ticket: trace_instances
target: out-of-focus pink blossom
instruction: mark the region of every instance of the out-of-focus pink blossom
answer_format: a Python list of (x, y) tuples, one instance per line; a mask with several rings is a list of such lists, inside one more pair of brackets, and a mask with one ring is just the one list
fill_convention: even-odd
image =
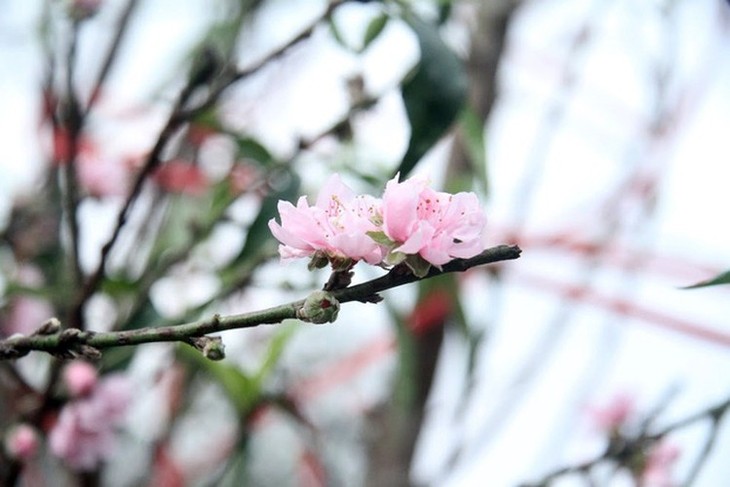
[(259, 177), (259, 173), (254, 165), (243, 162), (237, 162), (231, 169), (228, 175), (228, 179), (232, 193), (238, 195), (250, 190)]
[(126, 193), (132, 166), (125, 160), (102, 154), (97, 144), (88, 138), (81, 138), (77, 143), (74, 154), (72, 154), (72, 141), (67, 130), (60, 128), (54, 133), (53, 140), (54, 162), (59, 165), (64, 165), (68, 163), (72, 156), (75, 156), (77, 176), (80, 184), (90, 195), (97, 197), (121, 195)]
[(51, 451), (74, 469), (87, 471), (95, 469), (101, 462), (113, 454), (115, 443), (115, 430), (123, 421), (131, 399), (131, 385), (127, 379), (120, 375), (111, 375), (99, 381), (94, 389), (88, 394), (70, 402), (63, 407), (56, 423), (50, 431), (49, 442)]
[(647, 487), (671, 487), (676, 484), (672, 480), (672, 469), (680, 455), (680, 449), (675, 445), (665, 441), (661, 441), (654, 445), (648, 453), (643, 471), (641, 473), (641, 485)]
[(278, 205), (281, 221), (280, 225), (273, 219), (269, 221), (269, 227), (274, 235), (281, 243), (279, 250), (282, 259), (287, 259), (312, 256), (316, 251), (322, 251), (332, 258), (349, 258), (355, 260), (363, 260), (371, 264), (379, 264), (384, 257), (385, 249), (368, 236), (368, 232), (374, 232), (379, 230), (377, 223), (380, 217), (380, 200), (368, 195), (357, 195), (335, 174), (329, 178), (319, 195), (314, 206), (309, 206), (306, 197), (302, 196), (295, 206), (285, 201), (280, 201)]
[(200, 168), (184, 160), (176, 159), (166, 163), (155, 171), (154, 175), (154, 179), (160, 187), (170, 192), (188, 194), (194, 196), (199, 196), (203, 194), (207, 191), (210, 182)]
[(3, 332), (8, 335), (19, 333), (25, 335), (29, 335), (38, 329), (43, 323), (54, 315), (53, 309), (49, 302), (45, 299), (33, 296), (20, 295), (11, 299), (8, 309), (7, 319), (3, 327)]
[(28, 424), (22, 423), (11, 428), (5, 436), (5, 449), (10, 457), (22, 461), (26, 461), (33, 457), (38, 450), (40, 442), (38, 434), (34, 428)]
[(634, 397), (628, 394), (622, 393), (614, 396), (605, 406), (597, 407), (591, 407), (589, 411), (592, 420), (596, 427), (602, 431), (609, 432), (616, 432), (630, 420), (636, 414), (636, 405)]
[(88, 141), (81, 141), (77, 161), (77, 168), (78, 178), (82, 187), (95, 197), (126, 195), (130, 173), (130, 168), (126, 161), (101, 154), (97, 146)]
[(78, 397), (87, 395), (93, 391), (97, 384), (98, 374), (97, 369), (86, 361), (76, 360), (66, 365), (63, 370), (62, 374), (63, 380), (70, 394), (74, 397)]
[[(2, 332), (8, 336), (17, 333), (28, 335), (37, 330), (43, 323), (54, 315), (54, 311), (48, 300), (33, 294), (19, 294), (10, 298), (8, 305), (6, 318), (3, 324)], [(21, 286), (29, 288), (40, 288), (44, 282), (44, 277), (40, 269), (33, 265), (25, 265), (19, 266), (14, 277), (14, 282)]]
[(394, 250), (406, 254), (418, 254), (431, 264), (440, 266), (456, 258), (470, 258), (484, 250), (482, 238), (486, 218), (475, 194), (464, 192), (453, 194), (435, 191), (428, 187), (425, 179), (415, 177), (402, 182), (396, 177), (386, 184), (382, 205), (383, 229), (386, 235), (400, 245)]

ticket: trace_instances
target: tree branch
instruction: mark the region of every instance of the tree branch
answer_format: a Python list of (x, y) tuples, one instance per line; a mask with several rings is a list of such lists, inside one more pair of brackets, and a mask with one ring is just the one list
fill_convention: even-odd
[[(222, 345), (217, 337), (206, 337), (206, 335), (227, 330), (253, 327), (265, 324), (275, 324), (287, 319), (302, 319), (316, 323), (318, 318), (306, 314), (305, 299), (249, 313), (226, 316), (214, 315), (210, 318), (178, 325), (159, 327), (149, 327), (126, 331), (108, 332), (92, 332), (73, 328), (61, 330), (60, 322), (53, 319), (31, 336), (14, 336), (0, 342), (0, 359), (11, 359), (20, 357), (32, 351), (44, 351), (63, 358), (80, 356), (90, 359), (99, 359), (100, 349), (156, 342), (182, 342), (190, 344), (212, 359), (222, 358)], [(353, 301), (372, 302), (379, 300), (378, 293), (389, 289), (420, 280), (403, 265), (398, 265), (383, 276), (360, 284), (328, 293), (336, 301), (325, 306), (322, 300), (322, 308)], [(517, 246), (501, 245), (486, 250), (477, 256), (467, 259), (456, 259), (444, 265), (441, 270), (433, 267), (424, 279), (452, 272), (462, 272), (476, 266), (519, 258), (521, 251)]]
[(541, 480), (533, 483), (524, 483), (521, 487), (547, 487), (557, 478), (573, 474), (587, 474), (598, 465), (613, 461), (619, 467), (627, 467), (634, 455), (644, 452), (670, 434), (704, 420), (710, 420), (710, 430), (703, 446), (691, 468), (688, 478), (682, 485), (691, 485), (699, 474), (714, 445), (722, 421), (730, 409), (730, 396), (719, 403), (706, 408), (668, 425), (651, 434), (643, 430), (636, 436), (622, 437), (620, 442), (612, 441), (604, 452), (586, 461), (561, 467), (543, 476)]

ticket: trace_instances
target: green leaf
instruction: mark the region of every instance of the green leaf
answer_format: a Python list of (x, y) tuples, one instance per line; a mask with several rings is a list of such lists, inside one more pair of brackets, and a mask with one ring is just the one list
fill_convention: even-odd
[(276, 333), (270, 341), (268, 349), (259, 369), (254, 378), (258, 382), (260, 387), (262, 386), (264, 381), (275, 367), (278, 363), (283, 353), (286, 346), (299, 328), (299, 327), (293, 324), (285, 324), (278, 327)]
[(333, 37), (338, 44), (342, 47), (348, 50), (352, 50), (352, 47), (347, 43), (335, 21), (333, 16), (328, 16), (328, 26)]
[(268, 227), (268, 221), (278, 215), (277, 207), (279, 200), (294, 201), (298, 195), (300, 186), (300, 178), (293, 172), (289, 170), (285, 170), (275, 177), (281, 183), (275, 189), (265, 197), (262, 203), (258, 214), (248, 229), (246, 240), (244, 245), (241, 251), (235, 260), (234, 264), (240, 263), (254, 257), (264, 251), (267, 245), (273, 242), (273, 238)]
[(682, 289), (692, 289), (717, 285), (730, 284), (730, 270), (729, 270), (718, 275), (711, 279), (687, 286)]
[(388, 23), (389, 17), (386, 13), (381, 13), (370, 21), (366, 29), (364, 36), (362, 48), (360, 50), (361, 52), (367, 49), (370, 45), (382, 32)]
[(133, 295), (138, 291), (139, 283), (136, 279), (130, 279), (123, 276), (116, 276), (112, 277), (105, 277), (101, 285), (101, 290), (110, 296), (116, 298)]
[(457, 56), (443, 41), (436, 26), (429, 24), (412, 14), (406, 14), (404, 19), (418, 37), (421, 54), (420, 61), (415, 70), (402, 84), (401, 89), (405, 107), (411, 128), (411, 134), (408, 147), (398, 169), (402, 177), (406, 176), (423, 156), (434, 146), (450, 127), (463, 107), (466, 100), (468, 85), (468, 78), (462, 62)]
[(481, 185), (484, 194), (488, 194), (489, 184), (486, 150), (486, 145), (484, 133), (484, 125), (474, 110), (468, 106), (462, 111), (459, 123), (463, 137), (464, 145), (470, 161), (472, 165), (472, 172)]
[(431, 264), (424, 259), (418, 254), (413, 254), (407, 256), (405, 260), (406, 265), (408, 266), (416, 277), (422, 278), (426, 276), (431, 268)]
[(240, 137), (235, 137), (238, 148), (238, 154), (239, 158), (247, 158), (252, 159), (260, 163), (261, 165), (266, 166), (275, 162), (275, 159), (266, 147), (253, 138), (247, 137)]
[(188, 345), (180, 345), (178, 349), (179, 357), (188, 363), (205, 372), (214, 380), (220, 384), (228, 398), (242, 418), (249, 413), (259, 400), (261, 395), (260, 382), (251, 375), (247, 374), (238, 367), (229, 363), (208, 360), (199, 352)]
[(396, 243), (392, 240), (382, 231), (369, 231), (365, 233), (374, 241), (378, 244), (385, 246), (389, 248), (395, 248)]

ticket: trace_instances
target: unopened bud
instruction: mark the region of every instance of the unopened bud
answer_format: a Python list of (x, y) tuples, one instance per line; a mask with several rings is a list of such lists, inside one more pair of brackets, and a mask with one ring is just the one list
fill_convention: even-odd
[(28, 460), (34, 456), (38, 450), (40, 442), (38, 434), (34, 428), (28, 424), (22, 423), (11, 428), (5, 436), (5, 448), (9, 457), (22, 461)]
[(214, 361), (219, 361), (225, 359), (225, 346), (222, 341), (221, 337), (217, 336), (212, 337), (208, 336), (203, 336), (201, 337), (192, 337), (190, 343), (208, 359)]
[(86, 396), (91, 393), (96, 386), (98, 379), (98, 373), (95, 367), (86, 361), (79, 360), (68, 363), (64, 368), (62, 374), (63, 381), (72, 397)]
[(332, 294), (325, 291), (315, 291), (307, 297), (303, 305), (297, 312), (297, 317), (303, 321), (318, 324), (333, 322), (336, 320), (340, 307), (339, 303)]

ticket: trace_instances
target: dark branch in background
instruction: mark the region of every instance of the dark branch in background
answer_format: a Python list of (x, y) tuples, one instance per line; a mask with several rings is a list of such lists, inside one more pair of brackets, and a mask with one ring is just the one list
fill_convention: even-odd
[(69, 242), (68, 258), (75, 285), (79, 285), (83, 279), (79, 261), (79, 228), (77, 211), (79, 200), (76, 164), (80, 136), (83, 126), (83, 119), (74, 83), (75, 66), (77, 61), (77, 53), (79, 22), (75, 20), (72, 23), (66, 58), (65, 80), (63, 84), (65, 91), (65, 97), (59, 97), (63, 100), (62, 121), (63, 131), (61, 135), (67, 145), (67, 153), (62, 155), (64, 160), (57, 161), (62, 164), (61, 173), (63, 177), (62, 196), (62, 207), (64, 211), (64, 219), (67, 225)]
[(635, 436), (621, 436), (616, 440), (611, 441), (604, 452), (589, 460), (559, 468), (547, 474), (538, 481), (524, 484), (521, 487), (546, 487), (559, 478), (573, 474), (588, 475), (596, 467), (603, 464), (610, 463), (620, 467), (631, 468), (633, 460), (642, 455), (672, 433), (702, 421), (710, 420), (710, 430), (703, 446), (690, 470), (687, 479), (679, 485), (692, 485), (707, 460), (716, 440), (722, 421), (730, 409), (730, 396), (719, 403), (697, 412), (660, 429), (653, 433), (641, 431)]
[[(74, 305), (71, 316), (73, 324), (82, 324), (83, 309), (87, 301), (98, 289), (105, 275), (105, 270), (111, 251), (115, 245), (136, 201), (140, 194), (146, 180), (161, 163), (161, 153), (174, 133), (186, 122), (215, 104), (225, 90), (234, 83), (254, 74), (272, 61), (280, 57), (295, 45), (310, 37), (316, 27), (331, 14), (336, 7), (343, 3), (343, 0), (331, 1), (323, 14), (301, 33), (254, 65), (243, 70), (236, 71), (227, 77), (222, 76), (205, 101), (193, 108), (187, 106), (193, 92), (201, 85), (201, 81), (210, 82), (214, 87), (217, 80), (201, 80), (197, 69), (192, 72), (186, 85), (180, 93), (168, 119), (149, 155), (134, 181), (130, 192), (119, 214), (112, 235), (102, 248), (98, 266), (86, 281), (78, 298)], [(125, 13), (120, 27), (122, 31), (128, 20), (131, 9), (136, 2), (132, 0)], [(103, 76), (109, 68), (105, 65), (106, 69), (101, 72)], [(116, 39), (122, 39), (120, 34)]]
[(230, 69), (221, 78), (218, 82), (213, 84), (211, 91), (206, 100), (200, 104), (183, 112), (180, 113), (180, 117), (188, 120), (210, 108), (219, 100), (224, 91), (234, 84), (243, 80), (257, 73), (264, 67), (270, 63), (282, 57), (297, 45), (311, 37), (317, 27), (324, 21), (329, 18), (337, 7), (347, 0), (333, 0), (328, 5), (322, 15), (315, 19), (303, 30), (297, 35), (281, 46), (270, 53), (262, 59), (248, 67), (241, 69)]
[[(407, 380), (414, 382), (417, 392), (409, 405), (404, 406), (405, 401), (393, 401), (370, 416), (370, 425), (376, 433), (372, 435), (369, 448), (370, 462), (366, 485), (373, 487), (384, 485), (410, 485), (409, 472), (417, 442), (426, 414), (426, 406), (436, 373), (436, 368), (441, 355), (444, 327), (437, 327), (427, 334), (413, 337), (413, 343), (400, 346), (411, 346), (409, 353), (413, 358), (412, 368), (415, 372)], [(473, 3), (476, 20), (470, 33), (469, 50), (465, 65), (468, 82), (468, 108), (475, 116), (482, 130), (490, 115), (496, 98), (497, 88), (497, 73), (504, 50), (509, 25), (520, 3), (514, 0), (499, 0)], [(449, 157), (446, 179), (446, 190), (452, 192), (464, 190), (463, 182), (468, 179), (479, 181), (486, 179), (486, 175), (479, 176), (475, 173), (487, 169), (472, 158), (465, 129), (457, 124)], [(450, 456), (450, 462), (454, 463), (460, 452), (446, 450), (444, 454)], [(476, 343), (471, 348), (477, 350)]]
[(106, 80), (120, 48), (122, 44), (122, 41), (127, 32), (131, 17), (140, 0), (129, 0), (122, 13), (113, 39), (102, 66), (98, 74), (97, 79), (93, 86), (87, 105), (82, 115), (86, 117), (95, 104), (101, 94), (101, 90)]
[[(275, 324), (287, 319), (307, 318), (301, 314), (306, 300), (300, 300), (259, 311), (244, 314), (227, 316), (214, 315), (212, 318), (174, 326), (141, 328), (137, 330), (99, 333), (72, 328), (62, 330), (58, 320), (50, 320), (33, 335), (13, 337), (0, 342), (0, 359), (10, 359), (22, 356), (31, 351), (44, 351), (63, 358), (82, 356), (89, 359), (98, 359), (100, 355), (99, 349), (155, 342), (184, 342), (192, 345), (209, 355), (203, 347), (216, 347), (211, 343), (190, 340), (196, 338), (216, 339), (205, 335), (226, 330), (253, 327), (265, 324)], [(383, 291), (420, 280), (403, 265), (398, 265), (383, 276), (361, 284), (327, 293), (339, 303), (355, 301), (370, 302), (377, 300), (377, 294)], [(521, 251), (517, 246), (502, 245), (488, 249), (471, 259), (457, 259), (443, 266), (442, 270), (432, 268), (425, 279), (452, 272), (462, 272), (476, 266), (519, 258)], [(218, 342), (219, 348), (213, 353), (222, 353), (222, 347)]]

